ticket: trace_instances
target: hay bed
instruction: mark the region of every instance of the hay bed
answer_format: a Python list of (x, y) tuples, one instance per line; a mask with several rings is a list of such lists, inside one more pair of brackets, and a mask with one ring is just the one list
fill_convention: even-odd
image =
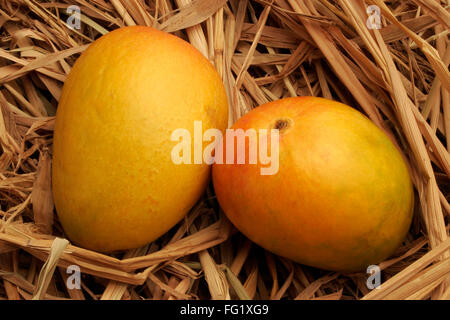
[[(450, 208), (447, 199), (450, 194), (450, 142), (450, 79), (448, 67), (450, 61), (449, 30), (450, 17), (448, 1), (430, 0), (372, 1), (293, 0), (259, 1), (123, 0), (57, 0), (47, 1), (25, 0), (0, 0), (0, 145), (0, 299), (359, 299), (450, 299), (450, 240), (448, 236)], [(257, 105), (283, 97), (309, 95), (333, 98), (358, 108), (395, 140), (407, 158), (411, 169), (417, 197), (414, 222), (403, 245), (390, 259), (381, 263), (382, 288), (370, 291), (366, 286), (367, 273), (339, 274), (307, 267), (276, 256), (253, 244), (234, 229), (221, 212), (211, 187), (185, 219), (164, 236), (145, 247), (111, 255), (103, 255), (68, 244), (54, 212), (50, 186), (51, 146), (55, 111), (64, 80), (77, 57), (92, 41), (110, 30), (133, 24), (154, 26), (188, 40), (210, 59), (222, 76), (230, 101), (230, 124)], [(65, 285), (68, 275), (65, 268), (73, 264), (80, 266), (82, 275), (81, 290), (68, 290)], [(381, 30), (369, 30), (366, 26), (366, 6), (373, 4), (381, 8)], [(73, 3), (81, 8), (81, 30), (70, 30), (65, 23), (68, 17), (65, 9)]]

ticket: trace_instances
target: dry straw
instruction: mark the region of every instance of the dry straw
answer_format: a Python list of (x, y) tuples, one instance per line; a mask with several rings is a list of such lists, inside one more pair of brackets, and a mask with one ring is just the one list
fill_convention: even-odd
[[(0, 147), (0, 299), (450, 299), (450, 252), (449, 225), (450, 207), (447, 199), (450, 195), (450, 89), (449, 2), (436, 0), (372, 1), (292, 0), (195, 0), (132, 0), (71, 0), (49, 1), (25, 0), (0, 0)], [(224, 82), (230, 103), (230, 125), (243, 114), (263, 103), (289, 96), (315, 95), (335, 99), (358, 108), (390, 136), (403, 153), (410, 167), (417, 196), (414, 221), (405, 242), (393, 256), (380, 264), (383, 276), (381, 289), (371, 290), (366, 286), (367, 273), (346, 274), (332, 273), (307, 267), (274, 255), (253, 244), (233, 228), (219, 208), (210, 189), (183, 221), (158, 240), (144, 247), (110, 255), (100, 254), (67, 243), (54, 211), (51, 189), (51, 155), (54, 118), (63, 83), (75, 60), (93, 40), (114, 29), (130, 25), (146, 25), (170, 32), (189, 41), (214, 64)], [(67, 289), (65, 283), (70, 278), (65, 269), (70, 265), (80, 266), (82, 275), (81, 288)], [(380, 29), (367, 28), (368, 5), (376, 5), (380, 10)], [(66, 10), (71, 4), (80, 7), (80, 29), (71, 29), (66, 22), (70, 15)]]

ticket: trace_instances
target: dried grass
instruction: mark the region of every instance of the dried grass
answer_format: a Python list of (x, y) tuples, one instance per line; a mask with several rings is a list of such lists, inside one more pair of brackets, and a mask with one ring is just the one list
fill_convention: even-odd
[[(450, 158), (450, 89), (449, 2), (435, 0), (371, 1), (291, 0), (224, 1), (196, 0), (157, 1), (137, 0), (71, 0), (49, 1), (25, 0), (0, 0), (0, 146), (0, 299), (344, 299), (450, 299), (450, 243), (449, 234)], [(417, 195), (414, 222), (403, 245), (394, 256), (380, 264), (383, 276), (382, 288), (370, 291), (365, 285), (368, 273), (346, 274), (331, 273), (300, 265), (272, 254), (253, 244), (233, 228), (216, 204), (211, 187), (182, 222), (161, 238), (145, 247), (109, 255), (97, 253), (68, 244), (54, 211), (50, 180), (51, 152), (54, 117), (64, 80), (77, 57), (93, 40), (118, 27), (137, 24), (156, 27), (186, 39), (203, 53), (216, 67), (224, 82), (230, 103), (229, 124), (259, 104), (289, 96), (313, 95), (336, 99), (359, 109), (388, 134), (402, 151), (410, 167)], [(366, 5), (379, 5), (382, 14), (382, 29), (372, 31), (366, 27)], [(68, 290), (64, 284), (68, 278), (65, 268), (73, 263), (81, 267), (82, 288)], [(70, 4), (81, 7), (81, 30), (71, 30), (65, 22)]]

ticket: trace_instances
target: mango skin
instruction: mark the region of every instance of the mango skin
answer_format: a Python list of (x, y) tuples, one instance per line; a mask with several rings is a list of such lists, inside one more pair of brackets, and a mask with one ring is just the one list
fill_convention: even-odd
[(59, 219), (68, 238), (79, 246), (96, 251), (105, 252), (139, 247), (158, 238), (181, 220), (205, 190), (210, 177), (210, 166), (205, 164), (177, 165), (172, 162), (171, 150), (179, 142), (170, 140), (172, 132), (179, 128), (188, 129), (193, 137), (194, 120), (202, 121), (203, 129), (214, 128), (225, 130), (228, 119), (227, 96), (220, 77), (212, 64), (191, 45), (178, 37), (148, 27), (136, 26), (117, 29), (103, 36), (91, 44), (75, 63), (65, 83), (57, 111), (54, 133), (52, 183), (55, 205)]
[(253, 164), (214, 164), (212, 171), (213, 182), (218, 201), (231, 222), (248, 238), (271, 252), (305, 265), (328, 270), (344, 272), (366, 271), (369, 265), (378, 263), (387, 258), (399, 247), (406, 235), (412, 220), (414, 199), (413, 188), (407, 166), (399, 151), (385, 134), (357, 110), (337, 102), (317, 97), (300, 97), (283, 99), (256, 107), (236, 122), (232, 128), (250, 129), (273, 129), (278, 119), (288, 120), (288, 127), (280, 131), (279, 146), (279, 172), (274, 175), (260, 175), (260, 168), (269, 165)]

